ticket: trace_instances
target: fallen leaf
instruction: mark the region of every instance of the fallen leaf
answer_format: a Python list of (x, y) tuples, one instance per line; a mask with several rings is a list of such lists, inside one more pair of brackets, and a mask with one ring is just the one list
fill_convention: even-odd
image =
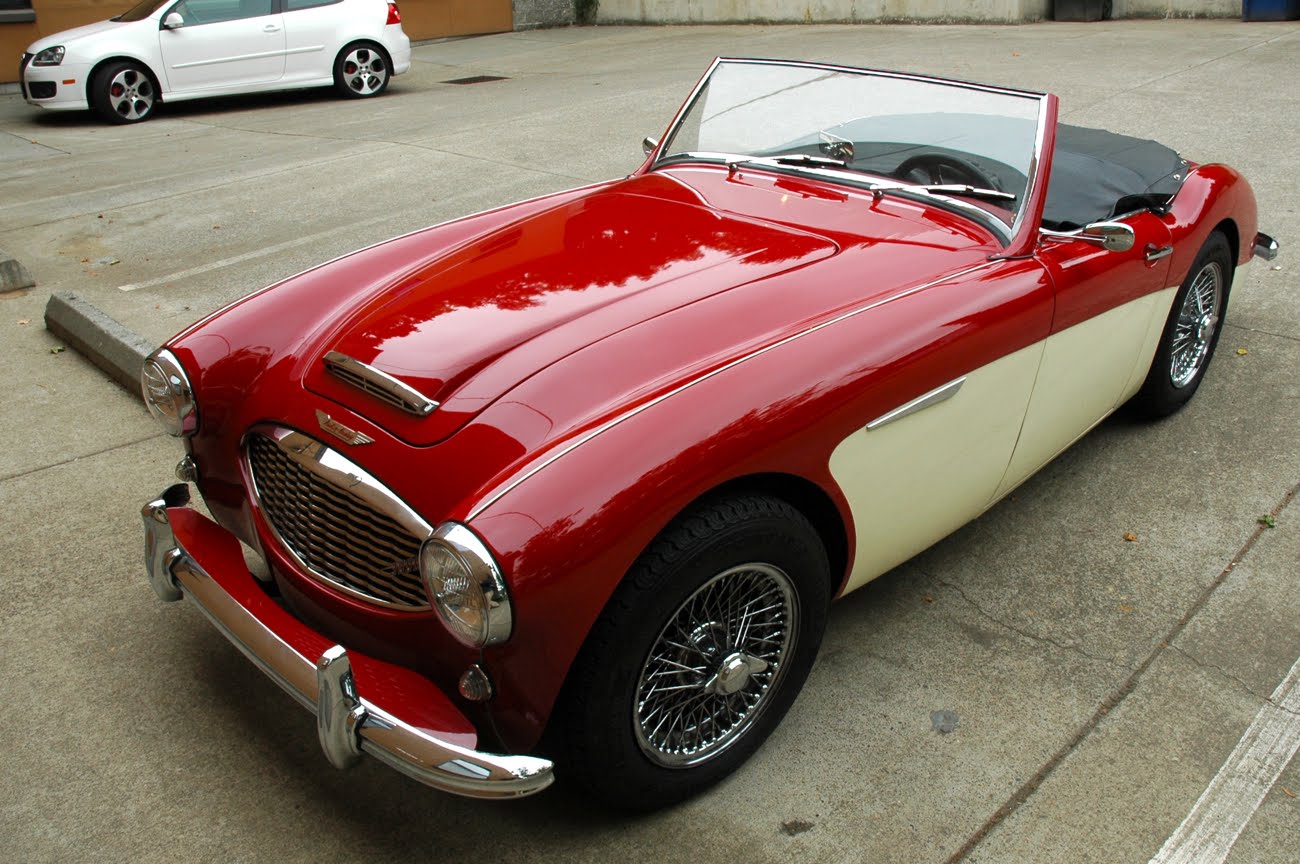
[(782, 822), (781, 831), (788, 836), (794, 836), (812, 829), (815, 823), (807, 820), (794, 819)]
[(1296, 793), (1286, 787), (1279, 787), (1288, 797), (1295, 798), (1297, 797)]
[(1020, 52), (1012, 52), (1011, 56), (1016, 57), (1017, 57), (1021, 56)]
[(933, 597), (929, 594), (926, 594), (921, 597), (922, 602), (929, 604), (933, 604), (935, 601)]
[(221, 225), (217, 224), (218, 225), (213, 225), (212, 228), (214, 230), (219, 230), (221, 229)]
[(56, 346), (49, 349), (50, 354), (58, 354), (62, 353), (67, 349), (63, 346)]
[(30, 324), (30, 319), (18, 319), (17, 323), (20, 325), (25, 326)]
[(1246, 356), (1249, 352), (1247, 348), (1243, 347), (1240, 347), (1236, 349), (1237, 356)]
[(1126, 603), (1122, 603), (1118, 605), (1119, 611), (1123, 614), (1127, 615), (1132, 613), (1135, 609), (1135, 607)]
[(1130, 542), (1134, 542), (1138, 541), (1138, 537), (1135, 533), (1131, 532), (1125, 532), (1122, 536), (1125, 541)]

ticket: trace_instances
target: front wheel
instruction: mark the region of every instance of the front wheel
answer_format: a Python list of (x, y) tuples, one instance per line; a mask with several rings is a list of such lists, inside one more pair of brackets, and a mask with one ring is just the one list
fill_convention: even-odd
[(826, 554), (816, 530), (800, 512), (783, 500), (762, 496), (722, 498), (688, 512), (666, 528), (633, 567), (594, 626), (572, 671), (555, 718), (567, 771), (599, 799), (626, 809), (649, 810), (687, 798), (728, 775), (751, 755), (779, 723), (801, 688), (817, 655), (831, 592)]
[(391, 75), (391, 65), (385, 51), (374, 43), (362, 42), (351, 44), (342, 49), (336, 58), (334, 66), (334, 78), (336, 90), (345, 96), (352, 98), (365, 98), (379, 95), (387, 88)]
[(152, 115), (158, 96), (153, 80), (143, 67), (133, 62), (122, 61), (111, 63), (96, 71), (90, 85), (89, 96), (92, 107), (101, 118), (113, 123), (124, 124), (144, 121)]
[(1233, 274), (1233, 259), (1228, 241), (1220, 231), (1210, 233), (1177, 293), (1146, 380), (1129, 405), (1137, 414), (1150, 418), (1162, 417), (1177, 411), (1192, 398), (1203, 379), (1222, 331)]

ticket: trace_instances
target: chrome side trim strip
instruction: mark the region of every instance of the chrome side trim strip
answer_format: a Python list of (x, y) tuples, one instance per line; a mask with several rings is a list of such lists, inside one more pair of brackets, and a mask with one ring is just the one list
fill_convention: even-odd
[(934, 280), (908, 288), (805, 329), (735, 359), (717, 368), (681, 384), (673, 389), (630, 410), (585, 433), (523, 472), (472, 509), (465, 521), (471, 521), (515, 488), (568, 453), (617, 425), (701, 382), (727, 371), (749, 360), (855, 316), (932, 287), (994, 266), (998, 261), (985, 261)]
[(318, 732), (327, 757), (336, 767), (347, 767), (361, 751), (428, 786), (463, 796), (487, 799), (515, 798), (539, 792), (554, 782), (553, 765), (549, 760), (526, 756), (492, 754), (473, 750), (439, 738), (424, 729), (418, 729), (369, 702), (358, 692), (346, 650), (336, 644), (314, 662), (303, 656), (216, 582), (176, 540), (167, 513), (167, 506), (176, 506), (173, 489), (143, 507), (149, 580), (165, 601), (186, 596), (233, 645), (293, 698), (318, 716)]
[(323, 360), (327, 370), (345, 382), (409, 413), (422, 417), (427, 416), (438, 408), (439, 404), (403, 382), (369, 365), (336, 351), (328, 351)]
[(1272, 261), (1277, 257), (1279, 250), (1279, 245), (1277, 241), (1269, 235), (1260, 232), (1256, 234), (1253, 246), (1253, 254), (1265, 261)]
[(905, 404), (894, 409), (868, 423), (865, 428), (870, 431), (880, 428), (890, 423), (950, 399), (959, 391), (966, 380), (966, 376), (962, 376), (922, 395)]

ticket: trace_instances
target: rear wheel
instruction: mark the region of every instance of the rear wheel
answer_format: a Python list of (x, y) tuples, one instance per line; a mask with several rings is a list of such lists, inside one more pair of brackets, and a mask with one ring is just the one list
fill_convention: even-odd
[(779, 723), (803, 685), (820, 645), (830, 595), (827, 557), (817, 532), (802, 514), (784, 501), (763, 496), (738, 496), (718, 500), (692, 510), (667, 527), (633, 567), (594, 626), (571, 673), (555, 719), (567, 771), (599, 799), (626, 809), (649, 810), (684, 799), (725, 777), (746, 760)]
[(158, 99), (158, 94), (152, 78), (141, 65), (128, 61), (119, 61), (108, 64), (97, 71), (90, 84), (89, 95), (91, 105), (99, 116), (109, 122), (123, 124), (144, 121), (151, 116)]
[(1215, 231), (1208, 237), (1176, 295), (1148, 375), (1142, 387), (1130, 402), (1130, 408), (1142, 416), (1157, 418), (1173, 413), (1189, 401), (1198, 389), (1211, 360), (1222, 330), (1233, 273), (1233, 263), (1230, 246), (1223, 233)]
[(387, 88), (391, 73), (391, 64), (385, 51), (375, 43), (362, 42), (351, 44), (343, 48), (337, 56), (334, 66), (335, 87), (342, 95), (352, 98), (365, 98), (379, 95)]

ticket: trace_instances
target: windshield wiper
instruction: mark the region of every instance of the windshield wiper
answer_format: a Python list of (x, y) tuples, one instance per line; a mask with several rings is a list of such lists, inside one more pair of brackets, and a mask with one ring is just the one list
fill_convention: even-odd
[(850, 169), (849, 164), (847, 160), (803, 154), (788, 156), (770, 157), (772, 161), (785, 165), (801, 165), (813, 167), (822, 167), (842, 169)]
[(911, 190), (950, 195), (960, 195), (990, 200), (1015, 201), (1017, 197), (1015, 194), (998, 190), (976, 187), (960, 184), (908, 184), (898, 187), (876, 187), (882, 192), (905, 190)]

